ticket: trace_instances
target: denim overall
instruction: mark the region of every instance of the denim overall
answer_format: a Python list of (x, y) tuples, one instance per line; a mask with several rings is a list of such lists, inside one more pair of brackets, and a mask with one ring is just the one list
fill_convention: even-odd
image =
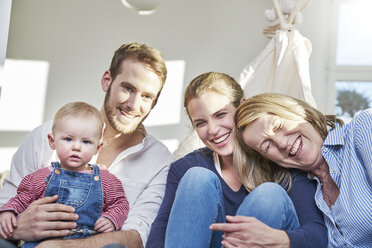
[[(72, 229), (70, 235), (63, 237), (63, 239), (78, 238), (88, 237), (96, 233), (94, 230), (94, 224), (101, 215), (103, 207), (103, 196), (102, 191), (100, 171), (98, 165), (90, 165), (93, 169), (93, 174), (89, 174), (71, 171), (62, 169), (59, 162), (52, 162), (53, 170), (46, 179), (47, 184), (44, 196), (52, 196), (58, 194), (58, 199), (56, 203), (59, 203), (71, 206), (75, 208), (75, 213), (79, 215), (76, 229)], [(34, 247), (41, 242), (27, 242), (21, 247), (26, 248)]]

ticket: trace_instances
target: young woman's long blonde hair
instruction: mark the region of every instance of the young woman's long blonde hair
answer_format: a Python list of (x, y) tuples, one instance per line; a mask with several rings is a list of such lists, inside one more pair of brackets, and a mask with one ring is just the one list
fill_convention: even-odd
[[(184, 105), (188, 115), (188, 104), (192, 99), (197, 98), (208, 92), (215, 92), (215, 93), (227, 96), (232, 104), (237, 108), (244, 96), (244, 93), (241, 87), (235, 80), (235, 79), (224, 73), (212, 72), (208, 72), (198, 76), (191, 81), (185, 91), (184, 98)], [(248, 191), (252, 191), (256, 187), (264, 182), (277, 181), (273, 176), (277, 170), (285, 170), (279, 167), (267, 166), (252, 164), (248, 158), (252, 154), (247, 154), (244, 148), (234, 145), (237, 144), (235, 137), (237, 136), (232, 135), (234, 144), (233, 166), (239, 179)], [(254, 158), (252, 161), (256, 161)], [(266, 160), (262, 161), (266, 163)]]

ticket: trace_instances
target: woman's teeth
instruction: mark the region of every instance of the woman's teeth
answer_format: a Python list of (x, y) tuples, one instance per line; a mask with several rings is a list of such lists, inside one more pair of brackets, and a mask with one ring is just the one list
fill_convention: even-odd
[(227, 139), (227, 137), (231, 134), (229, 133), (226, 134), (217, 139), (213, 139), (212, 142), (217, 144), (222, 142)]
[(301, 143), (301, 137), (298, 137), (295, 142), (290, 152), (290, 156), (293, 156), (297, 153)]

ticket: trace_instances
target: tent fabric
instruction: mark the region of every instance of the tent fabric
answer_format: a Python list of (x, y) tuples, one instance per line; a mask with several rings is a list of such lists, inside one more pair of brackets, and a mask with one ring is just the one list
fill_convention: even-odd
[(312, 48), (311, 42), (300, 34), (293, 24), (296, 16), (300, 12), (302, 13), (310, 4), (311, 0), (307, 1), (300, 11), (300, 5), (303, 0), (296, 0), (294, 7), (288, 18), (285, 18), (280, 6), (280, 0), (273, 0), (274, 6), (278, 16), (279, 24), (267, 27), (263, 32), (271, 39), (263, 51), (249, 64), (243, 69), (240, 75), (239, 82), (244, 90), (245, 96), (249, 97), (257, 94), (270, 92), (271, 93), (278, 93), (288, 95), (302, 100), (310, 104), (311, 106), (316, 107), (315, 101), (311, 91), (311, 84), (309, 70), (309, 58), (311, 54)]
[(201, 140), (200, 139), (197, 133), (194, 128), (190, 133), (179, 145), (178, 147), (173, 153), (176, 159), (182, 158), (183, 157), (189, 153), (195, 150), (205, 146)]
[(309, 59), (312, 49), (311, 42), (306, 38), (301, 35), (297, 29), (292, 28), (285, 30), (277, 30), (274, 36), (270, 41), (262, 52), (249, 64), (243, 69), (240, 75), (239, 82), (244, 90), (245, 96), (248, 97), (258, 94), (267, 92), (278, 93), (288, 95), (305, 101), (314, 107), (317, 107), (311, 91), (311, 84), (309, 72)]

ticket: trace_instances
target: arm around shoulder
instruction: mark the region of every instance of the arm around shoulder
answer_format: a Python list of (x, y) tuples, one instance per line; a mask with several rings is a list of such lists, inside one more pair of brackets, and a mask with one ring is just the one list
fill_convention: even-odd
[(327, 247), (328, 237), (327, 229), (324, 223), (324, 217), (322, 212), (318, 209), (314, 198), (316, 189), (316, 185), (315, 181), (311, 180), (302, 172), (295, 172), (293, 178), (293, 184), (289, 194), (295, 207), (300, 224), (300, 228), (290, 231), (286, 231), (290, 240), (290, 247), (292, 248), (296, 247), (307, 248)]

